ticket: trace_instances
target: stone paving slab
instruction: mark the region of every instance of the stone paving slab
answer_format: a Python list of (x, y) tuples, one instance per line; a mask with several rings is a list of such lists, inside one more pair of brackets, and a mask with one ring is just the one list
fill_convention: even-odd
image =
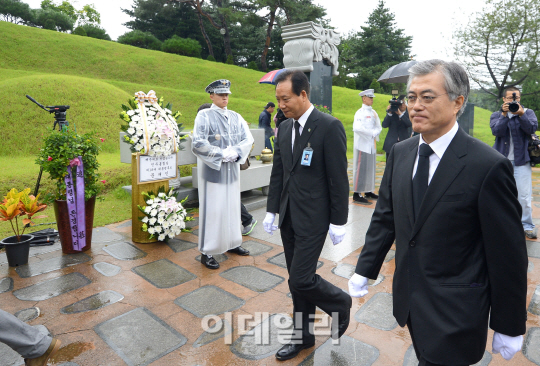
[(27, 322), (35, 319), (40, 315), (40, 311), (39, 308), (35, 307), (31, 307), (31, 308), (24, 309), (17, 311), (14, 315), (20, 320), (24, 322)]
[(292, 330), (292, 320), (288, 315), (282, 314), (272, 314), (244, 335), (241, 335), (230, 347), (231, 352), (241, 358), (249, 360), (258, 360), (273, 356), (282, 345), (286, 343), (285, 337), (291, 334)]
[(526, 335), (522, 351), (525, 357), (537, 365), (540, 365), (540, 327), (534, 327), (529, 329)]
[[(340, 263), (330, 271), (333, 271), (331, 272), (341, 277), (348, 279), (350, 279), (355, 272), (356, 266), (354, 265), (349, 264), (345, 263)], [(376, 280), (369, 279), (368, 281), (368, 285), (371, 286), (375, 286), (381, 283), (386, 278), (381, 274), (379, 274)]]
[[(52, 244), (53, 245), (38, 246), (34, 247), (30, 247), (29, 256), (29, 257), (33, 257), (52, 252), (61, 250), (61, 245), (59, 239)], [(1, 253), (0, 254), (0, 265), (2, 264), (6, 264), (8, 263), (7, 259), (6, 254), (7, 253), (3, 252)]]
[(0, 280), (0, 293), (8, 292), (13, 290), (13, 279), (9, 277), (8, 277)]
[(534, 265), (533, 263), (529, 261), (528, 263), (528, 267), (527, 271), (528, 273), (532, 271), (534, 269)]
[(392, 313), (393, 308), (392, 299), (392, 294), (379, 292), (372, 296), (357, 312), (354, 317), (357, 322), (362, 323), (377, 329), (389, 331), (394, 329), (398, 324)]
[(66, 314), (72, 314), (85, 312), (100, 309), (106, 306), (111, 305), (121, 300), (125, 297), (123, 295), (115, 291), (111, 290), (106, 290), (108, 291), (103, 291), (86, 298), (75, 303), (67, 306), (61, 309), (59, 313)]
[(84, 253), (79, 253), (75, 254), (66, 254), (59, 257), (49, 259), (37, 262), (16, 267), (15, 271), (16, 271), (21, 278), (26, 278), (50, 272), (78, 264), (87, 262), (91, 260), (91, 257)]
[(239, 266), (226, 270), (219, 275), (226, 279), (246, 287), (256, 292), (262, 293), (268, 291), (284, 281), (284, 278), (252, 266)]
[(92, 234), (92, 243), (107, 243), (111, 242), (120, 241), (124, 239), (124, 237), (120, 234), (113, 231), (106, 227), (98, 227), (93, 229)]
[(273, 249), (273, 247), (269, 245), (264, 244), (254, 241), (245, 241), (242, 243), (242, 247), (250, 251), (249, 255), (252, 256), (257, 256), (265, 253)]
[(125, 222), (116, 227), (117, 228), (131, 227), (132, 225), (132, 220), (129, 220)]
[(528, 255), (529, 257), (540, 258), (540, 242), (526, 240), (527, 249)]
[(139, 259), (144, 257), (148, 254), (130, 243), (126, 242), (120, 242), (113, 244), (109, 245), (103, 248), (103, 250), (112, 256), (117, 259), (124, 260), (134, 260)]
[(181, 239), (173, 238), (174, 239), (169, 239), (166, 244), (176, 253), (195, 248), (198, 246), (196, 243), (189, 242)]
[[(283, 268), (287, 268), (286, 263), (285, 255), (284, 252), (282, 252), (266, 260), (270, 263), (279, 266)], [(317, 266), (317, 270), (325, 264), (321, 261), (318, 261)]]
[(348, 336), (342, 336), (339, 340), (339, 345), (332, 344), (332, 339), (328, 339), (323, 345), (319, 347), (302, 362), (298, 366), (326, 366), (330, 365), (341, 366), (353, 365), (358, 366), (370, 366), (379, 358), (379, 350), (375, 347), (355, 339)]
[(531, 301), (527, 310), (531, 313), (536, 315), (540, 315), (540, 286), (539, 284), (536, 288), (535, 292)]
[[(413, 346), (411, 345), (407, 350), (405, 354), (403, 366), (417, 366), (419, 362), (416, 356)], [(489, 352), (485, 351), (483, 356), (482, 359), (478, 362), (470, 366), (488, 366), (492, 359), (492, 355)]]
[[(216, 254), (218, 255), (213, 255), (213, 258), (219, 263), (221, 263), (225, 261), (229, 258), (226, 254)], [(201, 255), (199, 255), (195, 257), (195, 261), (200, 262), (201, 260)]]
[(197, 276), (167, 259), (161, 259), (156, 261), (141, 265), (134, 268), (131, 270), (158, 288), (171, 288), (192, 280), (198, 277)]
[(90, 284), (91, 282), (87, 277), (77, 272), (74, 272), (60, 277), (44, 281), (18, 290), (13, 291), (13, 295), (20, 300), (35, 301), (40, 301), (55, 297)]
[(130, 366), (143, 366), (147, 365), (184, 345), (187, 341), (186, 337), (181, 334), (171, 327), (158, 317), (145, 308), (138, 308), (100, 324), (93, 328), (99, 336)]
[(225, 319), (220, 319), (216, 324), (208, 329), (208, 331), (203, 332), (199, 338), (193, 343), (193, 348), (198, 348), (204, 346), (224, 337), (232, 334), (233, 330), (232, 325)]
[(121, 271), (121, 267), (105, 262), (98, 262), (93, 265), (93, 268), (101, 274), (107, 277), (111, 277), (116, 275), (120, 273)]
[(238, 309), (245, 304), (245, 301), (230, 293), (216, 286), (208, 285), (197, 289), (176, 299), (174, 303), (198, 317), (202, 318), (208, 315), (218, 315)]

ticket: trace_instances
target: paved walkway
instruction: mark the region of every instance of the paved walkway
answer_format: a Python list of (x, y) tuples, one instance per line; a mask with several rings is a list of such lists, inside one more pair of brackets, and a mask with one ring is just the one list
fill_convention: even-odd
[[(333, 345), (326, 334), (317, 336), (316, 347), (302, 352), (297, 358), (284, 362), (275, 361), (274, 353), (281, 346), (279, 341), (289, 330), (292, 310), (282, 245), (278, 234), (271, 236), (262, 230), (265, 208), (251, 212), (259, 222), (251, 235), (244, 238), (244, 245), (253, 255), (246, 257), (229, 254), (220, 257), (220, 270), (208, 270), (198, 261), (197, 240), (197, 219), (193, 224), (195, 230), (191, 233), (184, 233), (168, 243), (138, 244), (131, 243), (131, 221), (94, 228), (91, 251), (74, 255), (62, 255), (59, 244), (48, 247), (31, 248), (29, 265), (9, 268), (4, 254), (0, 254), (0, 307), (62, 340), (62, 347), (51, 364), (67, 366), (122, 365), (303, 365), (417, 365), (408, 331), (398, 326), (392, 315), (391, 288), (395, 263), (391, 249), (377, 281), (371, 281), (370, 293), (363, 299), (353, 299), (350, 327), (338, 345)], [(346, 240), (335, 247), (327, 240), (320, 259), (318, 273), (344, 290), (355, 266), (374, 207), (355, 204), (351, 201)], [(490, 331), (487, 350), (479, 365), (540, 365), (540, 241), (527, 241), (529, 254), (528, 313), (527, 331), (524, 350), (510, 362), (490, 353), (492, 332)], [(0, 366), (22, 365), (22, 359), (5, 345), (0, 344)], [(535, 222), (540, 223), (540, 171), (535, 169), (533, 181)], [(328, 330), (327, 317), (322, 314), (316, 325), (321, 333)], [(376, 180), (380, 182), (384, 164), (378, 163)], [(35, 305), (42, 310), (36, 319)]]

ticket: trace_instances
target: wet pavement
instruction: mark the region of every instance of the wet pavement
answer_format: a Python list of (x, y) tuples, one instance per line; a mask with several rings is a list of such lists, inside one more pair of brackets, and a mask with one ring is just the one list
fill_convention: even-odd
[[(377, 280), (369, 282), (370, 290), (365, 298), (353, 299), (350, 327), (337, 345), (329, 337), (330, 319), (318, 309), (315, 326), (318, 333), (315, 347), (304, 350), (294, 359), (278, 363), (274, 355), (291, 332), (292, 303), (287, 282), (288, 277), (279, 234), (269, 235), (261, 228), (266, 209), (262, 208), (250, 212), (259, 222), (249, 237), (245, 236), (243, 246), (252, 253), (245, 257), (230, 253), (215, 256), (222, 266), (217, 270), (209, 270), (200, 263), (200, 254), (197, 249), (197, 225), (192, 233), (183, 233), (167, 243), (137, 244), (131, 241), (131, 220), (93, 229), (92, 249), (84, 253), (62, 255), (60, 245), (31, 248), (29, 264), (15, 268), (8, 267), (4, 252), (0, 254), (0, 307), (32, 325), (61, 339), (62, 347), (50, 364), (66, 366), (163, 365), (209, 366), (234, 365), (376, 365), (417, 365), (408, 331), (398, 325), (392, 314), (392, 283), (395, 266), (394, 251), (388, 253)], [(351, 201), (346, 240), (335, 247), (328, 238), (318, 263), (318, 273), (326, 279), (346, 291), (347, 281), (353, 272), (375, 204), (361, 205)], [(488, 345), (483, 358), (477, 365), (540, 365), (540, 241), (526, 240), (529, 256), (527, 305), (528, 317), (524, 348), (509, 362), (490, 351), (493, 331), (489, 332)], [(533, 170), (533, 215), (536, 224), (540, 226), (540, 168)], [(22, 358), (6, 346), (0, 343), (0, 366), (18, 366), (23, 364)], [(385, 163), (377, 163), (377, 186), (379, 186)]]

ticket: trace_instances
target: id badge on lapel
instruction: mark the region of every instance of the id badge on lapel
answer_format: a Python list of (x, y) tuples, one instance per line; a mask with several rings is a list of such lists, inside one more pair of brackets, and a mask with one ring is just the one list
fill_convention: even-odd
[(301, 165), (306, 166), (310, 166), (311, 164), (313, 154), (313, 150), (310, 146), (309, 142), (308, 145), (303, 151), (302, 154)]

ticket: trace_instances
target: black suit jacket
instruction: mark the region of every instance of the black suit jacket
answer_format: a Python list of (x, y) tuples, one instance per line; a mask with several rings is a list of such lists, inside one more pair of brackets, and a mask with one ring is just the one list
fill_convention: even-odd
[(385, 139), (383, 146), (383, 150), (389, 153), (393, 145), (399, 141), (403, 141), (410, 137), (410, 131), (412, 124), (409, 118), (408, 111), (406, 110), (401, 118), (397, 113), (393, 113), (390, 117), (387, 113), (382, 123), (382, 128), (389, 128), (388, 132)]
[(413, 326), (415, 339), (425, 359), (435, 364), (474, 364), (482, 358), (486, 344), (488, 324), (494, 331), (511, 336), (524, 335), (526, 318), (527, 266), (528, 262), (524, 234), (521, 222), (521, 208), (517, 199), (517, 190), (510, 161), (490, 147), (459, 129), (443, 156), (428, 188), (416, 222), (413, 215), (412, 174), (420, 137), (416, 136), (399, 143), (391, 150), (379, 192), (379, 197), (366, 237), (366, 241), (356, 268), (356, 274), (375, 279), (394, 240), (396, 245), (396, 267), (393, 282), (393, 312), (399, 324), (404, 327), (410, 315)]
[[(279, 226), (281, 224), (289, 205), (293, 228), (296, 234), (304, 236), (320, 234), (327, 231), (330, 223), (337, 225), (344, 225), (347, 221), (348, 211), (349, 185), (347, 172), (346, 141), (345, 129), (340, 121), (329, 115), (313, 109), (303, 129), (299, 143), (295, 142), (294, 155), (292, 149), (291, 142), (294, 131), (293, 119), (288, 119), (280, 124), (279, 133), (274, 142), (274, 156), (267, 203), (267, 212), (279, 213)], [(313, 150), (313, 154), (310, 166), (301, 166), (302, 152), (309, 143)]]

